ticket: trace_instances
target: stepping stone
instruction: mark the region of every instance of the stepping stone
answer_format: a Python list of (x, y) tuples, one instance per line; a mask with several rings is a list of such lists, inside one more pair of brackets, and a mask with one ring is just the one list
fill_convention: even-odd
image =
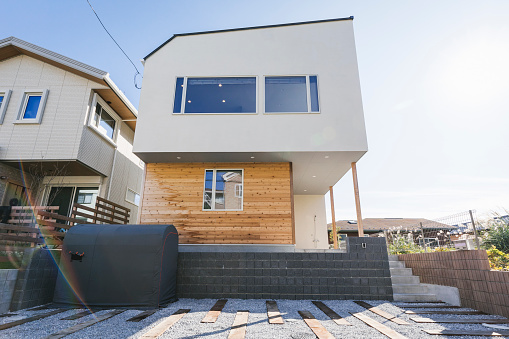
[(453, 319), (455, 318), (440, 319), (436, 320), (436, 319), (413, 317), (415, 318), (409, 318), (417, 323), (447, 323), (470, 324), (477, 324), (481, 323), (494, 324), (500, 324), (509, 323), (509, 319), (465, 319), (461, 318)]
[(66, 309), (59, 309), (47, 313), (41, 314), (34, 316), (11, 322), (0, 325), (0, 330), (2, 330), (10, 328), (27, 323), (33, 321), (41, 319), (67, 311)]
[(266, 301), (268, 320), (270, 324), (284, 324), (284, 322), (277, 305), (276, 301)]
[(329, 332), (327, 330), (309, 311), (298, 311), (298, 312), (308, 326), (318, 338), (319, 339), (335, 339), (335, 337)]
[(353, 316), (367, 324), (368, 326), (372, 327), (381, 333), (387, 336), (392, 339), (408, 339), (408, 338), (388, 327), (365, 315), (361, 313), (354, 313), (350, 312)]
[(157, 309), (153, 309), (155, 310), (149, 310), (142, 312), (139, 314), (127, 320), (127, 321), (132, 322), (139, 322), (150, 316), (156, 312), (157, 312)]
[(53, 339), (62, 338), (68, 335), (79, 331), (83, 329), (105, 320), (124, 312), (126, 310), (115, 310), (108, 313), (101, 315), (96, 318), (86, 322), (84, 322), (68, 328), (52, 334), (46, 337), (46, 339)]
[(336, 324), (341, 325), (347, 325), (351, 326), (352, 324), (347, 321), (347, 320), (343, 318), (327, 306), (322, 302), (320, 301), (312, 301), (312, 303), (336, 323)]
[(237, 311), (237, 313), (233, 323), (229, 334), (228, 339), (244, 339), (246, 334), (246, 330), (248, 319), (249, 311)]
[(380, 316), (400, 325), (410, 325), (410, 323), (398, 318), (395, 316), (378, 308), (371, 305), (365, 302), (361, 301), (353, 301), (357, 304)]
[(499, 330), (495, 332), (493, 331), (465, 330), (464, 331), (458, 330), (422, 330), (426, 333), (432, 335), (458, 336), (509, 336), (509, 331), (505, 330)]
[(156, 338), (161, 335), (165, 332), (181, 319), (184, 315), (191, 311), (189, 309), (180, 309), (174, 313), (170, 316), (166, 318), (160, 323), (141, 336), (140, 338)]
[(201, 322), (204, 323), (215, 323), (222, 310), (227, 302), (227, 300), (223, 299), (222, 300), (218, 300), (213, 306), (207, 314), (202, 320)]

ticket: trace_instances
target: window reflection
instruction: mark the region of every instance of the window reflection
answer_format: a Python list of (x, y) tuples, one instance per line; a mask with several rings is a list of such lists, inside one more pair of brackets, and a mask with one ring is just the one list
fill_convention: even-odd
[(203, 208), (206, 210), (242, 210), (243, 189), (242, 188), (242, 170), (206, 170), (205, 177), (204, 195)]
[[(185, 113), (256, 113), (256, 77), (231, 77), (224, 78), (218, 77), (216, 78), (188, 78), (186, 92)], [(175, 102), (174, 107), (179, 105)]]

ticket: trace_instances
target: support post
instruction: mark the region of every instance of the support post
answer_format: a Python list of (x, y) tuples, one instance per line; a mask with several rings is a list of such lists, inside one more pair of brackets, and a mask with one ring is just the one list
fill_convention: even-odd
[(478, 234), (476, 228), (476, 227), (473, 216), (472, 210), (469, 210), (469, 212), (473, 228), (475, 239), (476, 245), (476, 249), (479, 250), (480, 248), (479, 240), (478, 238)]
[(338, 249), (337, 229), (336, 227), (335, 216), (334, 202), (333, 193), (333, 186), (329, 186), (331, 204), (332, 224), (332, 229), (334, 249)]
[(356, 163), (352, 161), (351, 165), (353, 178), (354, 190), (355, 199), (357, 216), (358, 234), (359, 237), (364, 237), (364, 234), (362, 222), (362, 218), (360, 202), (358, 183), (356, 165)]
[(420, 227), (422, 239), (423, 244), (425, 251), (426, 252), (427, 252), (427, 248), (424, 236), (423, 227), (422, 222), (420, 222)]

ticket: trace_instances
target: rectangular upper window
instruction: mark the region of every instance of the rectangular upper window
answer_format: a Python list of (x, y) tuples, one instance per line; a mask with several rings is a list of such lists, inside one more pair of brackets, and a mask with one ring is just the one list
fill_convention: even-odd
[(44, 90), (42, 91), (25, 91), (23, 95), (17, 117), (15, 123), (37, 123), (37, 124), (41, 122), (49, 90)]
[(265, 113), (315, 113), (319, 112), (317, 76), (314, 75), (310, 76), (265, 76)]
[(13, 90), (5, 90), (1, 91), (0, 89), (0, 124), (4, 123), (3, 122), (6, 111), (9, 101), (12, 91)]
[(225, 77), (193, 78), (184, 77), (176, 79), (176, 87), (173, 113), (256, 113), (256, 102), (257, 98), (256, 83), (256, 77)]
[(139, 206), (140, 200), (140, 196), (138, 193), (133, 190), (129, 188), (127, 188), (125, 200), (137, 206)]
[(205, 177), (203, 203), (203, 210), (228, 210), (239, 211), (243, 209), (243, 170), (215, 169), (205, 170)]
[(93, 110), (92, 111), (91, 117), (89, 122), (89, 126), (98, 133), (103, 136), (108, 140), (115, 142), (118, 128), (118, 120), (120, 120), (115, 113), (103, 99), (95, 93), (92, 103)]

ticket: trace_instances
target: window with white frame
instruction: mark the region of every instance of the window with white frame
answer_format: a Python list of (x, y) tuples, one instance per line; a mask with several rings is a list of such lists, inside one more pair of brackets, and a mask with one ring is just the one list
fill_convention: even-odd
[(265, 76), (265, 113), (319, 113), (318, 90), (317, 75), (307, 75), (305, 76)]
[(96, 94), (95, 93), (93, 102), (92, 111), (89, 124), (93, 129), (112, 141), (115, 143), (118, 126), (118, 121), (119, 119), (114, 112), (105, 101)]
[(48, 96), (49, 90), (29, 90), (24, 92), (22, 98), (20, 106), (17, 117), (15, 123), (41, 123), (42, 118), (46, 102)]
[(140, 194), (129, 188), (127, 188), (126, 196), (125, 200), (137, 206), (139, 206), (140, 200)]
[(256, 77), (204, 77), (200, 78), (190, 77), (177, 77), (176, 82), (173, 113), (184, 113), (188, 114), (199, 113), (256, 113), (257, 92), (256, 87)]
[(207, 169), (205, 172), (204, 193), (203, 200), (203, 210), (243, 210), (243, 169)]
[(0, 90), (0, 124), (2, 124), (4, 119), (5, 114), (9, 101), (12, 91), (13, 90)]

